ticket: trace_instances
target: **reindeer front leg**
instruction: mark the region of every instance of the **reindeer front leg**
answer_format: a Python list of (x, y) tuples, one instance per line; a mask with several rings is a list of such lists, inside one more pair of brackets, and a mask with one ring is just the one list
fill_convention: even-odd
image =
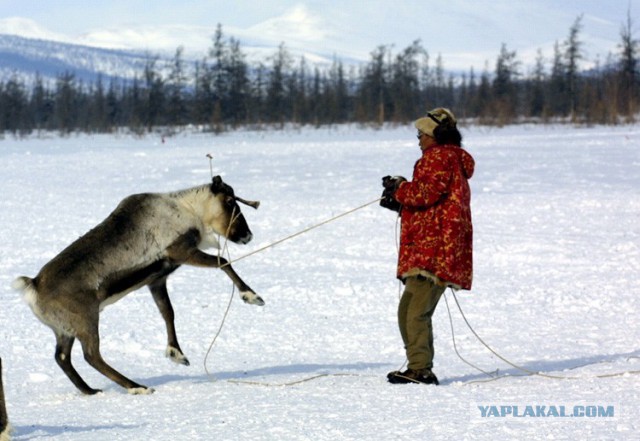
[(239, 291), (242, 300), (246, 303), (262, 306), (265, 304), (264, 300), (259, 296), (242, 280), (231, 266), (227, 260), (221, 257), (209, 255), (197, 248), (200, 236), (197, 230), (190, 230), (175, 241), (171, 246), (167, 248), (167, 257), (179, 264), (186, 264), (194, 266), (216, 268), (222, 269), (232, 281)]
[(231, 266), (226, 259), (209, 255), (199, 250), (198, 251), (203, 255), (196, 257), (196, 260), (202, 259), (206, 260), (211, 259), (215, 260), (215, 266), (221, 268), (233, 282), (238, 289), (240, 293), (242, 300), (246, 303), (262, 306), (265, 304), (264, 300), (259, 296), (242, 280)]

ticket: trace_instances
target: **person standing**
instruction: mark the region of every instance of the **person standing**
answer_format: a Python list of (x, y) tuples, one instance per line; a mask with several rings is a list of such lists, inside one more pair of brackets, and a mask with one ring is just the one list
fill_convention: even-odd
[(397, 270), (397, 276), (405, 285), (398, 309), (398, 323), (408, 362), (406, 371), (391, 371), (387, 376), (389, 382), (394, 384), (421, 383), (438, 385), (439, 381), (432, 370), (434, 354), (432, 324), (431, 319), (440, 298), (446, 288), (470, 290), (472, 281), (472, 227), (469, 180), (473, 175), (475, 162), (472, 156), (461, 147), (462, 137), (457, 127), (456, 118), (450, 110), (436, 107), (414, 123), (422, 155), (415, 165), (411, 182), (400, 176), (384, 176), (383, 181), (384, 190), (380, 205), (398, 212), (401, 220), (400, 245)]

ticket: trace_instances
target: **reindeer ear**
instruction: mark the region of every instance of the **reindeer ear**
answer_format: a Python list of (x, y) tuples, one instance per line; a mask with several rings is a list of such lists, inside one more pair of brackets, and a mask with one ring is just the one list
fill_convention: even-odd
[(222, 190), (223, 186), (223, 182), (221, 177), (218, 175), (212, 178), (211, 191), (214, 193), (218, 193)]

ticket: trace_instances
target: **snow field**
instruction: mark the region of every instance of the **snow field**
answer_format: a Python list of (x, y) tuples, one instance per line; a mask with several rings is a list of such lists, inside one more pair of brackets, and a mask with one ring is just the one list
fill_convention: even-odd
[[(34, 276), (44, 263), (101, 220), (129, 193), (171, 191), (209, 181), (208, 152), (214, 156), (213, 167), (242, 197), (263, 202), (258, 211), (242, 207), (255, 238), (246, 246), (229, 245), (233, 259), (379, 197), (384, 174), (410, 175), (419, 151), (411, 127), (368, 130), (354, 127), (230, 133), (219, 136), (191, 134), (167, 139), (95, 136), (6, 139), (0, 143), (2, 190), (0, 209), (0, 346), (9, 414), (16, 439), (97, 440), (181, 439), (322, 440), (383, 439), (634, 439), (639, 431), (640, 375), (598, 378), (594, 376), (640, 370), (640, 284), (640, 128), (636, 126), (583, 128), (518, 126), (501, 129), (462, 128), (467, 148), (476, 160), (476, 175), (472, 178), (475, 270), (473, 291), (456, 294), (467, 318), (484, 340), (503, 356), (529, 370), (580, 379), (558, 380), (522, 375), (486, 350), (467, 329), (451, 295), (447, 293), (459, 352), (482, 369), (510, 377), (493, 381), (460, 360), (454, 350), (446, 304), (443, 298), (434, 316), (437, 387), (388, 385), (385, 374), (405, 361), (395, 317), (400, 286), (395, 280), (396, 216), (374, 205), (233, 264), (239, 274), (267, 303), (262, 307), (243, 304), (236, 295), (220, 335), (204, 363), (207, 350), (222, 321), (233, 286), (221, 272), (182, 267), (169, 280), (179, 339), (191, 367), (178, 366), (165, 359), (165, 328), (148, 291), (140, 290), (102, 311), (101, 344), (104, 359), (127, 376), (157, 390), (152, 396), (132, 396), (85, 364), (78, 344), (73, 351), (74, 364), (90, 386), (104, 389), (103, 395), (82, 397), (53, 361), (54, 337), (9, 286), (17, 275)], [(614, 404), (617, 417), (558, 419), (481, 418), (477, 405), (513, 405)], [(319, 377), (290, 386), (277, 385)]]

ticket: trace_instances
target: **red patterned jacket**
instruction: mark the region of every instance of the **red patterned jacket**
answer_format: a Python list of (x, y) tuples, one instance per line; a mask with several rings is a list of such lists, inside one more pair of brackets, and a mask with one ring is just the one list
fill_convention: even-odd
[(473, 175), (475, 162), (471, 155), (460, 147), (452, 145), (436, 145), (424, 150), (422, 156), (415, 164), (412, 181), (402, 182), (395, 194), (395, 198), (402, 204), (400, 245), (397, 274), (399, 278), (421, 274), (428, 277), (435, 277), (437, 282), (457, 288), (470, 289), (472, 281), (472, 225), (470, 205), (470, 191), (468, 180)]

